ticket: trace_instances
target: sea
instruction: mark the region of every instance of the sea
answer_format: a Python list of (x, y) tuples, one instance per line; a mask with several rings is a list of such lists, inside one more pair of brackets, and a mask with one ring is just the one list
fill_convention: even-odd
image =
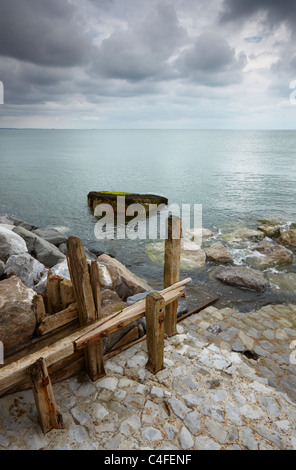
[[(28, 130), (1, 129), (0, 134), (0, 215), (14, 216), (39, 227), (68, 227), (68, 234), (80, 237), (89, 249), (106, 252), (117, 258), (136, 274), (146, 279), (153, 289), (162, 288), (163, 276), (163, 266), (152, 261), (146, 253), (146, 245), (152, 240), (97, 240), (94, 229), (97, 221), (87, 203), (87, 196), (90, 191), (108, 191), (157, 194), (168, 198), (170, 204), (202, 205), (202, 226), (217, 234), (216, 240), (225, 233), (242, 227), (257, 228), (261, 219), (275, 220), (287, 227), (296, 222), (296, 131), (230, 130)], [(219, 295), (218, 307), (235, 307), (243, 311), (271, 303), (287, 303), (296, 301), (295, 289), (290, 285), (283, 288), (274, 280), (265, 292), (255, 292), (224, 285), (215, 279), (215, 265), (208, 262), (204, 268), (181, 272), (181, 278), (189, 276), (193, 279), (187, 290), (187, 307), (193, 309)], [(237, 265), (248, 265), (248, 258), (244, 259), (244, 252), (249, 246), (230, 247)], [(271, 267), (264, 270), (264, 275), (295, 273), (296, 268), (295, 264), (282, 267)]]

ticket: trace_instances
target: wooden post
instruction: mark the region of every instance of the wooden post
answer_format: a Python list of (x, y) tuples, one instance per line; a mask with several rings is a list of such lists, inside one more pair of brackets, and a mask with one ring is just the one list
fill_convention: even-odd
[[(67, 242), (68, 260), (69, 269), (77, 303), (80, 323), (81, 327), (93, 322), (97, 319), (97, 314), (89, 272), (84, 248), (80, 239), (76, 237), (69, 237)], [(102, 377), (102, 358), (101, 349), (97, 342), (85, 347), (86, 370), (91, 380), (95, 381)]]
[(46, 315), (46, 313), (44, 301), (42, 295), (39, 294), (35, 296), (33, 300), (33, 307), (36, 315), (37, 325), (38, 323), (39, 325)]
[(62, 305), (60, 293), (60, 284), (62, 280), (63, 282), (63, 278), (55, 275), (52, 275), (51, 271), (48, 272), (47, 284), (48, 306), (48, 313), (53, 314), (58, 312), (62, 310)]
[[(96, 309), (96, 319), (102, 319), (103, 317), (101, 306), (101, 288), (99, 278), (99, 268), (97, 262), (93, 261), (90, 266), (89, 273), (90, 271), (90, 278), (93, 295), (95, 305)], [(104, 353), (103, 346), (104, 348), (103, 339), (99, 339), (93, 346), (95, 349), (98, 360), (97, 363), (97, 374), (98, 378), (105, 376), (104, 361)]]
[(163, 297), (157, 293), (152, 293), (146, 297), (146, 319), (147, 341), (148, 355), (149, 357), (148, 362), (146, 367), (151, 373), (156, 374), (163, 369), (164, 349), (164, 332), (165, 310), (165, 302)]
[(60, 296), (61, 298), (62, 310), (64, 310), (70, 306), (71, 304), (76, 302), (76, 300), (72, 283), (70, 280), (63, 280), (60, 284)]
[[(181, 246), (181, 235), (182, 231), (180, 218), (175, 216), (168, 217), (168, 228), (167, 237), (165, 243), (164, 277), (164, 288), (167, 288), (180, 280), (180, 268)], [(165, 333), (170, 337), (177, 335), (177, 318), (178, 300), (177, 300), (166, 307), (165, 322)]]
[(39, 423), (44, 434), (45, 434), (54, 429), (63, 429), (64, 427), (62, 415), (56, 410), (56, 406), (55, 399), (51, 382), (48, 372), (45, 360), (41, 358), (28, 368), (32, 385), (32, 388), (38, 412), (38, 417)]

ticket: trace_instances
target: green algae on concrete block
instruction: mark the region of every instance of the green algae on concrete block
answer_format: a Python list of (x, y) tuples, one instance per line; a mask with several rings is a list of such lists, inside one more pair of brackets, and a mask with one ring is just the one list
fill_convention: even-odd
[(110, 192), (106, 191), (94, 192), (96, 191), (88, 193), (88, 204), (90, 208), (94, 211), (97, 206), (101, 204), (108, 204), (113, 207), (115, 212), (119, 211), (117, 207), (117, 198), (121, 196), (125, 196), (125, 210), (132, 204), (142, 204), (148, 214), (149, 210), (149, 205), (156, 205), (158, 206), (162, 204), (168, 205), (168, 199), (162, 196), (150, 194), (141, 194), (122, 192)]

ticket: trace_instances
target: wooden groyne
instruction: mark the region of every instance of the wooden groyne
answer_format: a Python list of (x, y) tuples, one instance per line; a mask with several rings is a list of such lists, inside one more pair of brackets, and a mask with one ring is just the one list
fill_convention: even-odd
[[(50, 305), (51, 314), (47, 313), (42, 297), (37, 297), (35, 308), (38, 313), (40, 335), (56, 331), (62, 326), (66, 326), (78, 318), (80, 326), (69, 333), (69, 330), (61, 331), (53, 338), (38, 341), (9, 359), (9, 363), (0, 369), (0, 397), (27, 388), (33, 389), (40, 425), (44, 433), (54, 429), (63, 428), (63, 420), (57, 409), (52, 387), (52, 375), (60, 371), (57, 375), (58, 380), (67, 378), (84, 369), (93, 381), (105, 375), (104, 367), (103, 338), (145, 316), (146, 320), (148, 359), (147, 369), (155, 374), (163, 368), (165, 334), (172, 336), (177, 334), (177, 313), (178, 299), (185, 294), (185, 286), (192, 280), (189, 278), (179, 282), (180, 250), (181, 239), (173, 240), (171, 228), (175, 222), (171, 216), (168, 221), (168, 231), (169, 237), (166, 244), (164, 276), (166, 285), (160, 293), (152, 293), (139, 302), (103, 318), (101, 312), (101, 297), (97, 263), (93, 262), (89, 268), (81, 239), (70, 237), (67, 242), (68, 254), (68, 264), (72, 283), (63, 284), (62, 278), (48, 274), (49, 295), (47, 301), (47, 309)], [(66, 309), (62, 310), (66, 298), (74, 300)]]

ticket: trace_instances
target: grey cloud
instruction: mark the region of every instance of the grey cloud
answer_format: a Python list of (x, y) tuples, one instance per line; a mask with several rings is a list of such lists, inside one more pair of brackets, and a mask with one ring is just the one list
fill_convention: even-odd
[(282, 22), (286, 22), (291, 26), (296, 24), (296, 4), (295, 0), (224, 0), (222, 7), (222, 11), (220, 19), (223, 23), (233, 21), (247, 20), (254, 15), (261, 12), (265, 12), (267, 21), (270, 27)]
[(11, 0), (7, 1), (2, 0), (0, 4), (0, 55), (39, 64), (64, 67), (80, 64), (86, 61), (91, 49), (91, 42), (79, 27), (77, 9), (67, 0)]
[(182, 74), (191, 77), (191, 79), (207, 86), (224, 86), (233, 83), (239, 83), (242, 79), (242, 70), (246, 64), (246, 56), (242, 52), (237, 58), (234, 50), (229, 44), (225, 38), (220, 34), (212, 32), (205, 32), (196, 38), (195, 44), (183, 52), (176, 62), (177, 67)]
[(101, 46), (94, 54), (94, 70), (100, 75), (108, 77), (132, 81), (136, 81), (146, 79), (153, 79), (163, 77), (169, 78), (167, 72), (170, 68), (165, 62), (174, 54), (187, 38), (187, 33), (185, 29), (180, 26), (178, 18), (173, 7), (166, 3), (159, 3), (155, 9), (150, 10), (143, 20), (135, 24), (135, 26), (129, 30), (116, 32), (102, 42)]

